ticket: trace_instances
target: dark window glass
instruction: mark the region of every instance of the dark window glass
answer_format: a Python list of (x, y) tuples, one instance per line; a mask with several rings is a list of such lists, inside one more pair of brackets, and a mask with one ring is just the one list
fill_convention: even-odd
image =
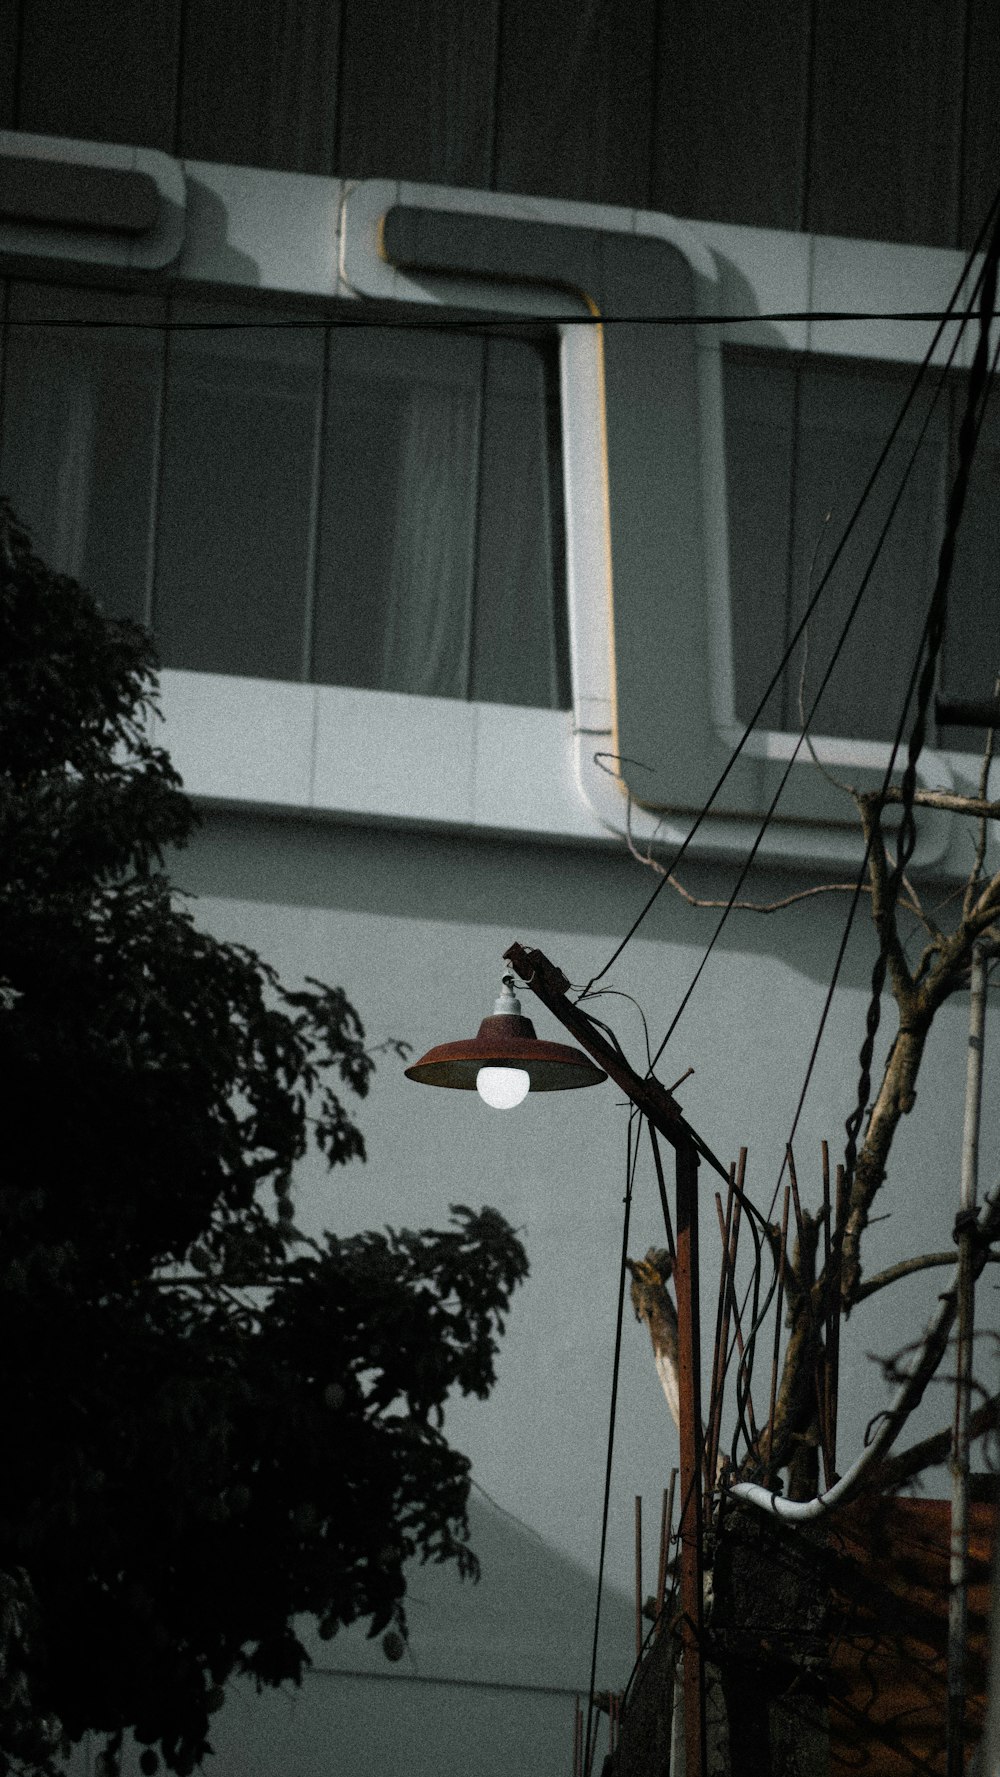
[(468, 697), (481, 422), (484, 341), (467, 336), (397, 328), (331, 329), (328, 397), (312, 675), (320, 682), (458, 698)]
[[(10, 296), (1, 447), (3, 484), (51, 564), (89, 583), (113, 610), (151, 621), (165, 667), (550, 707), (570, 703), (555, 349), (546, 341), (443, 329), (325, 324), (289, 311), (177, 298), (167, 311), (159, 299), (22, 284)], [(99, 320), (146, 325), (101, 327)]]
[(546, 707), (569, 703), (561, 533), (562, 502), (554, 367), (534, 341), (384, 327), (331, 329), (312, 674), (320, 682)]
[[(729, 551), (737, 715), (748, 720), (833, 555), (903, 402), (913, 373), (907, 368), (729, 352), (725, 359), (726, 460), (729, 489)], [(933, 586), (943, 521), (950, 404), (959, 394), (948, 389), (932, 413), (885, 541), (813, 722), (813, 731), (871, 739), (894, 738)], [(907, 416), (894, 448), (839, 558), (798, 649), (763, 718), (770, 726), (798, 729), (800, 694), (809, 710), (869, 564), (922, 427), (932, 388)]]
[(471, 695), (478, 700), (541, 707), (568, 707), (570, 703), (562, 515), (559, 420), (555, 376), (537, 346), (519, 339), (491, 338), (486, 344), (475, 610), (471, 668)]
[[(958, 536), (949, 597), (949, 609), (940, 676), (942, 693), (950, 699), (977, 700), (992, 698), (1000, 671), (1000, 419), (995, 396), (985, 415), (970, 478), (966, 503)], [(947, 726), (940, 731), (945, 745), (960, 750), (981, 750), (986, 741), (985, 731)], [(952, 470), (956, 466), (961, 404), (957, 397), (953, 403), (951, 434)]]
[[(322, 330), (240, 326), (170, 331), (168, 342), (154, 600), (154, 626), (165, 666), (280, 679), (302, 678), (311, 577), (314, 493), (323, 353)], [(172, 305), (172, 320), (184, 322), (244, 322), (255, 317), (245, 309), (221, 310), (185, 300)]]
[(0, 483), (48, 564), (88, 585), (112, 615), (149, 621), (148, 583), (163, 348), (163, 305), (157, 298), (17, 283), (10, 288), (4, 362)]

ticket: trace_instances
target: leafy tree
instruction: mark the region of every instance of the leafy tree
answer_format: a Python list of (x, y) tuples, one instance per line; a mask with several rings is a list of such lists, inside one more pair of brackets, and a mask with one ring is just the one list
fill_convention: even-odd
[(306, 1239), (294, 1225), (293, 1171), (312, 1139), (333, 1167), (365, 1156), (345, 1095), (365, 1096), (374, 1064), (359, 1018), (341, 990), (310, 981), (293, 992), (255, 952), (200, 932), (163, 866), (166, 849), (184, 843), (196, 819), (166, 754), (149, 739), (156, 704), (155, 656), (143, 630), (108, 619), (88, 592), (42, 565), (6, 504), (0, 504), (0, 1069), (6, 1090), (5, 1163), (0, 1181), (0, 1389), (6, 1429), (0, 1542), (0, 1771), (50, 1770), (58, 1750), (91, 1728), (105, 1733), (110, 1769), (127, 1728), (145, 1745), (141, 1769), (189, 1772), (209, 1748), (208, 1725), (230, 1674), (249, 1673), (260, 1685), (299, 1680), (308, 1660), (293, 1619), (312, 1612), (324, 1636), (366, 1617), (392, 1657), (402, 1651), (406, 1559), (454, 1560), (466, 1576), (477, 1570), (467, 1539), (468, 1460), (447, 1444), (440, 1425), (448, 1391), (486, 1396), (511, 1293), (528, 1269), (522, 1245), (497, 1211), (453, 1208), (451, 1229)]

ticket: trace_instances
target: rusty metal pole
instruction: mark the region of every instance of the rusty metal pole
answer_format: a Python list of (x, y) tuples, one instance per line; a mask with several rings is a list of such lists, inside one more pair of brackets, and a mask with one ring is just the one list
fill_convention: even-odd
[(680, 1434), (680, 1584), (684, 1662), (683, 1683), (686, 1777), (703, 1777), (706, 1762), (704, 1695), (702, 1498), (701, 1488), (702, 1434), (700, 1403), (700, 1337), (697, 1189), (698, 1157), (704, 1158), (728, 1183), (728, 1171), (684, 1118), (670, 1092), (651, 1075), (640, 1076), (594, 1026), (584, 1012), (566, 997), (569, 980), (543, 953), (514, 943), (504, 954), (525, 983), (675, 1149), (677, 1203), (675, 1284), (677, 1297)]
[(674, 1277), (677, 1298), (680, 1446), (681, 1517), (679, 1527), (683, 1714), (686, 1774), (704, 1773), (706, 1765), (703, 1647), (702, 1436), (700, 1392), (700, 1321), (697, 1184), (698, 1155), (692, 1141), (686, 1140), (676, 1146), (676, 1261)]

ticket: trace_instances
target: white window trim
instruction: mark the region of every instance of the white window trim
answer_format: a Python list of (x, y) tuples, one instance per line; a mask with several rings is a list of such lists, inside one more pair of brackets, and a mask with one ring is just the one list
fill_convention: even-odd
[[(619, 842), (627, 829), (624, 788), (595, 763), (595, 751), (615, 752), (615, 689), (608, 537), (608, 473), (603, 443), (600, 351), (595, 328), (562, 328), (561, 372), (573, 714), (173, 671), (162, 675), (168, 744), (192, 794), (210, 802), (559, 839)], [(172, 284), (464, 307), (555, 316), (572, 300), (551, 291), (408, 277), (380, 255), (380, 222), (394, 203), (658, 238), (679, 249), (693, 269), (701, 314), (942, 307), (964, 261), (959, 253), (672, 219), (649, 212), (392, 181), (349, 181), (203, 163), (173, 163), (158, 155), (157, 172), (184, 230)], [(699, 411), (691, 420), (699, 457), (706, 566), (701, 667), (685, 669), (664, 691), (711, 720), (712, 758), (675, 759), (678, 810), (660, 818), (635, 807), (632, 830), (638, 842), (678, 843), (698, 802), (683, 787), (720, 770), (741, 730), (735, 717), (727, 554), (721, 348), (729, 339), (808, 352), (916, 363), (929, 343), (930, 324), (808, 322), (698, 328)], [(788, 760), (796, 737), (767, 729), (752, 736), (735, 780), (739, 815), (711, 816), (701, 829), (692, 855), (726, 856), (744, 853), (770, 762)], [(811, 866), (845, 866), (859, 855), (853, 827), (812, 818), (771, 823), (761, 858)], [(921, 816), (917, 863), (927, 871), (961, 868), (961, 840), (951, 816)], [(973, 789), (979, 760), (968, 754), (927, 750), (921, 762), (922, 784)], [(884, 767), (885, 745), (829, 736), (816, 738), (817, 751), (835, 768)], [(33, 257), (78, 267), (79, 241), (54, 229)], [(0, 234), (0, 256), (11, 273), (24, 267), (24, 247)], [(96, 147), (46, 139), (44, 153), (96, 158)], [(18, 152), (39, 139), (8, 131), (2, 145)], [(184, 173), (184, 205), (176, 204), (174, 168)]]

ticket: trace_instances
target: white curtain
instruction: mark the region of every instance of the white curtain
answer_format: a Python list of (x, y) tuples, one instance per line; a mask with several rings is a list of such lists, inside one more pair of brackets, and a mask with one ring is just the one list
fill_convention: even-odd
[(400, 459), (401, 471), (395, 511), (381, 678), (384, 687), (432, 696), (466, 697), (469, 684), (479, 439), (479, 391), (466, 385), (417, 383), (408, 400)]

